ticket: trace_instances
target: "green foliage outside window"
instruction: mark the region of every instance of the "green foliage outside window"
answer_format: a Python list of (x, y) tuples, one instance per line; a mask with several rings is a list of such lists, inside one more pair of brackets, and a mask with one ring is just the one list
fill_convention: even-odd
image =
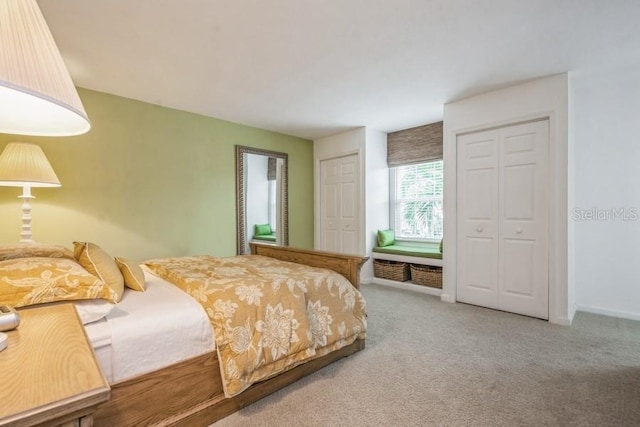
[(395, 167), (395, 199), (394, 203), (395, 229), (396, 238), (407, 238), (440, 240), (442, 236), (443, 226), (443, 161), (439, 161)]

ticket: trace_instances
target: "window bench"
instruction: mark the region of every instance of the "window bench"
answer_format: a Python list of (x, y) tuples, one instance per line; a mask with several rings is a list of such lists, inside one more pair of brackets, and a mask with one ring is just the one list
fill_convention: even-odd
[[(439, 267), (443, 267), (442, 254), (437, 247), (419, 247), (403, 245), (400, 244), (382, 247), (374, 247), (372, 254), (373, 259), (403, 262), (409, 264), (425, 265)], [(373, 283), (380, 284), (397, 288), (415, 291), (437, 296), (441, 296), (442, 290), (437, 288), (419, 285), (410, 281), (402, 282), (374, 276)]]
[(254, 235), (252, 239), (255, 241), (266, 242), (275, 243), (276, 241), (276, 235), (274, 231), (273, 233), (264, 235)]
[(418, 247), (402, 245), (389, 245), (391, 246), (380, 247), (376, 247), (373, 249), (372, 258), (404, 262), (412, 264), (428, 265), (442, 267), (442, 253), (440, 253), (438, 247)]

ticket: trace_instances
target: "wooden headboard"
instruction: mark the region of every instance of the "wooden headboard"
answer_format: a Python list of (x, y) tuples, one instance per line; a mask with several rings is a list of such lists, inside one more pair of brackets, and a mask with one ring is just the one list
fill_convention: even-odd
[(358, 290), (360, 286), (360, 268), (368, 258), (354, 255), (348, 255), (336, 253), (311, 250), (302, 249), (290, 247), (250, 243), (251, 254), (256, 255), (261, 255), (274, 258), (281, 260), (302, 264), (314, 267), (330, 269), (337, 272), (347, 278)]

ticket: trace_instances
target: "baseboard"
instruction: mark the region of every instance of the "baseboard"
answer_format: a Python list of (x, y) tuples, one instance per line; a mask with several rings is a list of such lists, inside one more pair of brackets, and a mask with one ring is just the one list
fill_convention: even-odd
[(373, 281), (373, 277), (371, 276), (365, 277), (361, 276), (360, 278), (360, 282), (361, 286), (363, 284), (367, 285), (372, 283)]
[(381, 278), (377, 277), (373, 277), (371, 283), (376, 284), (392, 287), (399, 289), (407, 290), (420, 293), (437, 296), (441, 296), (442, 292), (442, 289), (427, 287), (428, 286), (417, 285), (410, 282), (400, 282)]
[(444, 294), (441, 295), (441, 299), (443, 302), (452, 303), (456, 303), (456, 299), (451, 295), (442, 293)]
[(577, 311), (577, 307), (575, 303), (571, 304), (570, 303), (570, 307), (568, 315), (570, 324), (573, 320)]
[(580, 311), (609, 316), (614, 317), (640, 321), (640, 313), (633, 313), (616, 310), (613, 310), (596, 307), (577, 304), (577, 310)]
[(572, 321), (573, 320), (567, 317), (558, 317), (550, 316), (548, 320), (550, 322), (549, 323), (561, 326), (571, 326)]

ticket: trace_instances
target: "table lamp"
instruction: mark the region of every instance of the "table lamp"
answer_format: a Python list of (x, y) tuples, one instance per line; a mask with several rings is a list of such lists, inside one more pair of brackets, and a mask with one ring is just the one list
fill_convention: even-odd
[(23, 187), (23, 194), (17, 197), (23, 200), (22, 209), (22, 220), (21, 243), (33, 243), (31, 228), (31, 207), (30, 200), (34, 198), (31, 193), (31, 187), (61, 187), (60, 182), (41, 148), (35, 144), (19, 142), (10, 142), (0, 156), (0, 186)]

